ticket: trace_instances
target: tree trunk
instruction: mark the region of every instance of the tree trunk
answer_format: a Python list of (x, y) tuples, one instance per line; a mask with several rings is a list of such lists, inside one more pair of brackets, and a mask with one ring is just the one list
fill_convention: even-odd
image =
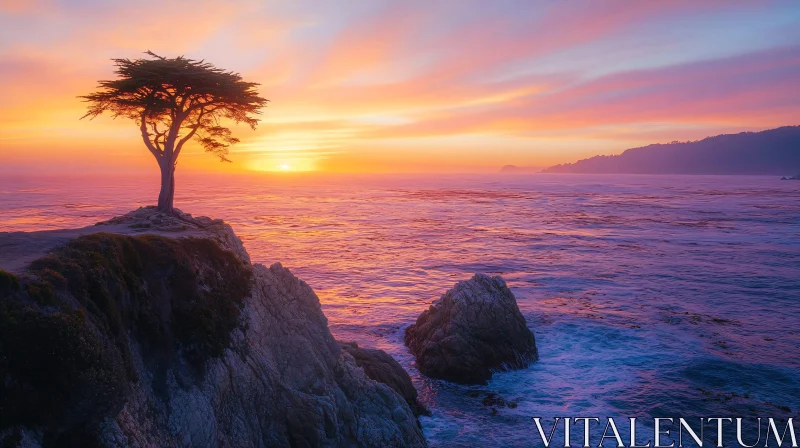
[(174, 174), (175, 168), (174, 164), (164, 164), (166, 165), (161, 167), (161, 188), (158, 200), (158, 210), (162, 212), (172, 213), (173, 209), (174, 190), (175, 186)]

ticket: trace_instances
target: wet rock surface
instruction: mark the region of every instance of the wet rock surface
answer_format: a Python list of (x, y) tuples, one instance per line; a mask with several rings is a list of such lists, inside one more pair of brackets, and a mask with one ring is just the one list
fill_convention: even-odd
[(418, 400), (418, 395), (409, 375), (392, 356), (381, 350), (375, 349), (359, 348), (355, 342), (340, 342), (341, 348), (353, 357), (357, 365), (362, 368), (369, 378), (387, 385), (404, 398), (416, 416), (431, 414)]
[(471, 280), (459, 282), (418, 317), (417, 321), (406, 329), (405, 343), (416, 358), (416, 366), (424, 375), (462, 384), (485, 384), (492, 376), (493, 372), (498, 371), (524, 368), (539, 358), (533, 333), (528, 329), (525, 319), (520, 312), (514, 296), (501, 277), (476, 274)]

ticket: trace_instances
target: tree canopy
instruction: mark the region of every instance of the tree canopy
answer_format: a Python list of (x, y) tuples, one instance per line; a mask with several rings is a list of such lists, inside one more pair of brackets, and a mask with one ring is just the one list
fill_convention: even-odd
[(86, 117), (93, 118), (108, 111), (113, 117), (125, 117), (136, 121), (139, 126), (144, 143), (161, 165), (173, 166), (185, 144), (194, 138), (205, 150), (217, 156), (223, 161), (228, 161), (228, 148), (239, 141), (223, 123), (223, 119), (246, 124), (254, 129), (258, 122), (255, 117), (268, 100), (259, 96), (256, 87), (260, 84), (243, 81), (239, 74), (221, 69), (203, 60), (195, 60), (183, 57), (166, 58), (147, 50), (148, 59), (113, 59), (116, 66), (117, 79), (99, 82), (98, 91), (80, 98), (90, 103)]
[(175, 184), (174, 173), (177, 160), (185, 144), (194, 138), (206, 151), (215, 155), (222, 161), (228, 161), (228, 148), (239, 141), (224, 124), (226, 119), (238, 123), (244, 123), (254, 129), (258, 122), (255, 117), (268, 100), (259, 96), (256, 83), (243, 81), (238, 73), (220, 69), (209, 63), (182, 57), (166, 58), (147, 50), (148, 59), (115, 59), (117, 79), (99, 82), (98, 91), (82, 97), (89, 105), (88, 112), (82, 118), (93, 118), (108, 111), (113, 117), (125, 117), (137, 122), (145, 145), (157, 160), (161, 171), (161, 189), (157, 207), (164, 212), (172, 212)]

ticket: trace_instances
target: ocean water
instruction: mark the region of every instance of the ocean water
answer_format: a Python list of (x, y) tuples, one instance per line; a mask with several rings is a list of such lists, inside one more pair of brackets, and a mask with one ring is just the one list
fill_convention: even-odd
[[(189, 213), (224, 218), (241, 237), (253, 260), (268, 265), (279, 261), (315, 288), (335, 337), (388, 351), (408, 370), (432, 415), (421, 420), (431, 446), (541, 446), (531, 416), (543, 417), (547, 426), (555, 416), (592, 417), (797, 416), (800, 408), (800, 182), (781, 181), (773, 177), (534, 175), (431, 175), (335, 176), (311, 175), (179, 176), (175, 206)], [(420, 376), (402, 342), (403, 329), (458, 280), (468, 279), (475, 271), (500, 275), (506, 280), (537, 339), (541, 359), (525, 370), (498, 373), (487, 386), (458, 386)], [(0, 231), (35, 230), (84, 226), (156, 201), (158, 175), (149, 178), (117, 177), (7, 177), (0, 180)], [(488, 402), (489, 393), (503, 398), (511, 407)]]

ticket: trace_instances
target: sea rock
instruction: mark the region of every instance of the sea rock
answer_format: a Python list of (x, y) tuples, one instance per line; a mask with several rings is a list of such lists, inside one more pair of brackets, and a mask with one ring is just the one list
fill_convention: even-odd
[(499, 371), (524, 368), (539, 358), (533, 333), (528, 329), (525, 319), (520, 312), (514, 296), (501, 277), (476, 274), (471, 280), (459, 282), (418, 317), (417, 321), (405, 330), (405, 343), (416, 357), (416, 366), (424, 375), (463, 384), (484, 384), (491, 378), (494, 371)]
[[(96, 225), (97, 234), (83, 235), (35, 263), (22, 275), (9, 274), (7, 291), (0, 293), (0, 396), (0, 442), (23, 446), (47, 446), (340, 447), (427, 446), (419, 424), (406, 399), (386, 384), (371, 379), (348, 352), (342, 350), (332, 336), (314, 290), (281, 265), (251, 264), (240, 240), (224, 222), (186, 216), (159, 216), (154, 209), (141, 209), (112, 223)], [(141, 234), (140, 229), (148, 221), (156, 234)], [(130, 228), (130, 236), (107, 232)]]
[(409, 375), (393, 357), (382, 350), (361, 348), (354, 342), (340, 342), (341, 348), (353, 357), (357, 365), (362, 368), (369, 378), (376, 381), (387, 385), (404, 398), (409, 406), (416, 415), (430, 415), (429, 411), (418, 400), (418, 395)]

